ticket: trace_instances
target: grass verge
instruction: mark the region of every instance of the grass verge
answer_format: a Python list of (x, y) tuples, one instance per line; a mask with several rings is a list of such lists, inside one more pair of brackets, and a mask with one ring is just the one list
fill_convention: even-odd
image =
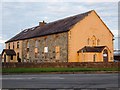
[(3, 70), (2, 68), (2, 73), (36, 73), (49, 72), (86, 72), (93, 71), (91, 72), (100, 71), (118, 71), (118, 68), (4, 68)]

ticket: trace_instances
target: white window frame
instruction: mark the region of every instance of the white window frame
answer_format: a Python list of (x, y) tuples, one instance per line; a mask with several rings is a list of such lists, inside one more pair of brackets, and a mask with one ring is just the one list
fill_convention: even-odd
[(44, 47), (44, 53), (48, 53), (48, 47)]

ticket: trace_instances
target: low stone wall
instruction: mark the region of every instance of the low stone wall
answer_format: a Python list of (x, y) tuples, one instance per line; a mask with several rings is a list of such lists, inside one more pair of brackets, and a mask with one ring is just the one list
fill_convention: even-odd
[(63, 62), (65, 63), (2, 63), (2, 68), (43, 68), (54, 67), (52, 68), (57, 67), (58, 67), (62, 68), (60, 67), (68, 68), (72, 67), (71, 68), (73, 67), (86, 68), (118, 68), (120, 65), (120, 61), (119, 63), (117, 62), (110, 62), (106, 63), (102, 62), (71, 62), (67, 63)]

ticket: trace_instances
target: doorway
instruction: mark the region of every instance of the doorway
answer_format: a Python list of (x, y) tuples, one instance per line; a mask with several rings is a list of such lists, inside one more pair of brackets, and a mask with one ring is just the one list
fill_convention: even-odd
[(4, 62), (6, 62), (6, 54), (4, 54)]
[(17, 58), (18, 62), (21, 62), (21, 60), (19, 56), (19, 53), (17, 53)]
[(108, 62), (108, 51), (105, 49), (103, 52), (103, 60), (104, 62)]

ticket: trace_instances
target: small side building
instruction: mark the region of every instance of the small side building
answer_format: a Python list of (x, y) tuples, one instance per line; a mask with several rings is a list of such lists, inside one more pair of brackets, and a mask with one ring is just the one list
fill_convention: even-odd
[[(79, 62), (87, 62), (91, 62), (92, 59), (94, 63), (95, 62), (98, 61), (96, 62), (101, 62), (102, 59), (104, 62), (108, 62), (108, 57), (109, 59), (108, 55), (111, 54), (108, 52), (111, 52), (108, 47), (104, 46), (97, 46), (89, 47), (91, 46), (86, 46), (84, 47), (77, 52), (79, 57), (78, 58)], [(104, 57), (101, 57), (102, 56)], [(80, 60), (81, 60), (82, 61), (80, 61)]]
[(16, 54), (14, 50), (12, 49), (4, 49), (2, 52), (2, 62), (17, 62), (16, 59)]

